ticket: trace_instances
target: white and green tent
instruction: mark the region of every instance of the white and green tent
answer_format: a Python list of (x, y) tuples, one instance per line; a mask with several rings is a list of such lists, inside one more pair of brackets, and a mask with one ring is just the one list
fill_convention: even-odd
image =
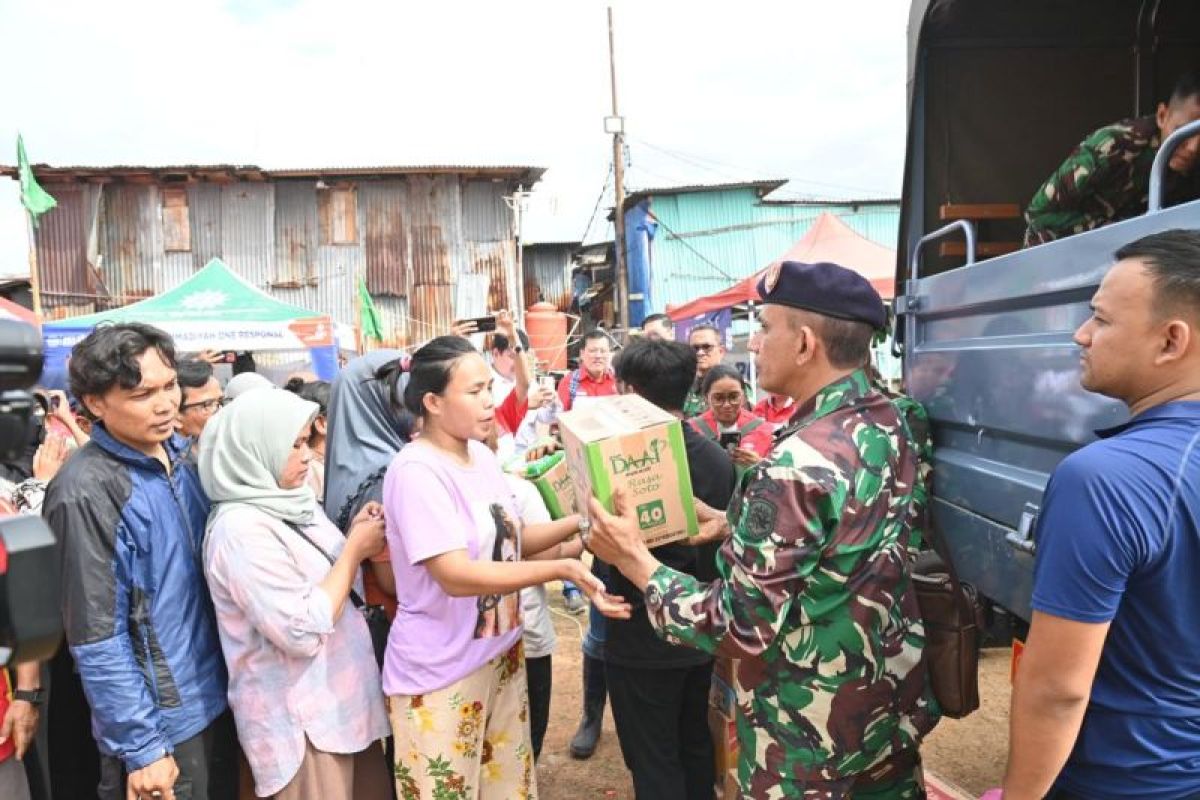
[(328, 315), (278, 300), (242, 279), (218, 259), (214, 259), (187, 281), (159, 295), (125, 306), (102, 312), (44, 323), (42, 329), (46, 350), (47, 369), (64, 365), (71, 347), (98, 325), (105, 323), (138, 322), (153, 325), (171, 334), (179, 352), (193, 352), (202, 350), (289, 351), (310, 351), (315, 372), (323, 378), (332, 378), (337, 369), (337, 333), (334, 322)]

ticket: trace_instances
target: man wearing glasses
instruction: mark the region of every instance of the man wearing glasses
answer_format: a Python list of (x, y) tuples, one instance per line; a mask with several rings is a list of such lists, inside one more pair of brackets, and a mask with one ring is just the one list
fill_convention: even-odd
[(584, 334), (581, 348), (578, 368), (562, 378), (558, 385), (557, 390), (564, 411), (569, 411), (595, 398), (616, 395), (617, 391), (616, 381), (611, 368), (613, 354), (608, 335), (603, 330), (597, 329)]
[(702, 324), (693, 328), (689, 335), (689, 344), (695, 353), (697, 360), (697, 371), (695, 380), (685, 402), (683, 413), (685, 418), (693, 418), (707, 411), (707, 403), (700, 389), (703, 379), (711, 368), (722, 363), (726, 351), (722, 344), (720, 331), (712, 324)]
[(199, 438), (205, 426), (212, 417), (224, 404), (225, 400), (221, 386), (214, 375), (212, 364), (202, 360), (180, 360), (176, 366), (177, 381), (181, 391), (181, 401), (175, 428), (179, 434), (192, 440), (191, 459), (196, 457)]

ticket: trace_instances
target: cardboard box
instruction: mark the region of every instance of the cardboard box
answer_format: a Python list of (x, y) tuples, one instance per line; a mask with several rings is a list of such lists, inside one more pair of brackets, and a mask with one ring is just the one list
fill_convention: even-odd
[(739, 749), (735, 720), (711, 707), (708, 712), (708, 724), (714, 747), (714, 773), (716, 777), (716, 789), (718, 796), (736, 797), (736, 787), (731, 794), (722, 794), (722, 790), (729, 791), (730, 779), (734, 788), (737, 784), (736, 774)]
[(552, 519), (557, 520), (577, 512), (575, 489), (566, 460), (564, 457), (556, 464), (533, 481), (548, 509)]
[(737, 705), (736, 693), (732, 685), (722, 678), (714, 674), (712, 677), (709, 696), (709, 707), (732, 719)]
[(720, 656), (714, 657), (713, 675), (720, 678), (730, 686), (736, 686), (737, 682), (736, 677), (738, 665), (740, 660)]
[(737, 775), (736, 766), (722, 774), (718, 774), (716, 780), (714, 795), (714, 800), (735, 800), (740, 796)]
[(575, 491), (564, 452), (559, 451), (536, 461), (527, 463), (523, 461), (515, 460), (506, 465), (507, 470), (533, 483), (546, 506), (552, 519), (557, 520), (576, 513), (576, 500)]
[(654, 547), (696, 535), (699, 530), (680, 420), (636, 395), (622, 395), (597, 399), (583, 408), (560, 414), (558, 419), (579, 509), (586, 509), (588, 497), (595, 496), (609, 511), (613, 511), (613, 491), (621, 488), (632, 505), (647, 546)]

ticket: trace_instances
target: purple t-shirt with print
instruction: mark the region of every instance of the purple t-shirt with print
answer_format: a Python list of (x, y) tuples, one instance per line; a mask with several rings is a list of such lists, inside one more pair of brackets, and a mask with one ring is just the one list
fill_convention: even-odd
[(388, 539), (397, 590), (397, 614), (390, 631), (383, 675), (383, 689), (387, 695), (416, 695), (440, 690), (468, 676), (490, 660), (507, 651), (522, 637), (520, 594), (454, 598), (443, 591), (422, 562), (446, 552), (463, 549), (472, 560), (517, 561), (520, 553), (520, 523), (513, 497), (494, 454), (482, 443), (469, 441), (470, 466), (464, 466), (426, 442), (417, 442), (401, 450), (391, 463), (384, 480), (383, 493)]

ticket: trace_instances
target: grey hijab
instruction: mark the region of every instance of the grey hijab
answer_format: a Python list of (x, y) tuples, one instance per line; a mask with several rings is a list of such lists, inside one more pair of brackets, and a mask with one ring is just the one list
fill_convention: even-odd
[(274, 384), (258, 373), (246, 372), (232, 377), (226, 385), (224, 391), (226, 398), (231, 401), (255, 389), (269, 387), (274, 388)]
[(281, 489), (278, 481), (295, 442), (319, 411), (317, 404), (302, 399), (292, 393), (265, 388), (249, 390), (213, 417), (205, 427), (201, 437), (199, 470), (202, 486), (214, 505), (207, 524), (210, 529), (219, 515), (237, 507), (252, 507), (282, 521), (298, 525), (309, 524), (316, 510), (316, 500), (310, 487), (306, 484), (294, 489)]
[[(327, 516), (336, 523), (348, 500), (355, 497), (370, 478), (388, 465), (397, 452), (411, 439), (412, 419), (395, 410), (391, 401), (392, 387), (374, 376), (380, 368), (402, 357), (399, 350), (376, 350), (350, 361), (332, 383), (327, 418), (324, 509)], [(380, 500), (379, 491), (373, 491), (370, 497), (359, 497), (354, 506), (359, 508), (365, 499)], [(407, 376), (401, 374), (398, 392), (402, 393)]]

